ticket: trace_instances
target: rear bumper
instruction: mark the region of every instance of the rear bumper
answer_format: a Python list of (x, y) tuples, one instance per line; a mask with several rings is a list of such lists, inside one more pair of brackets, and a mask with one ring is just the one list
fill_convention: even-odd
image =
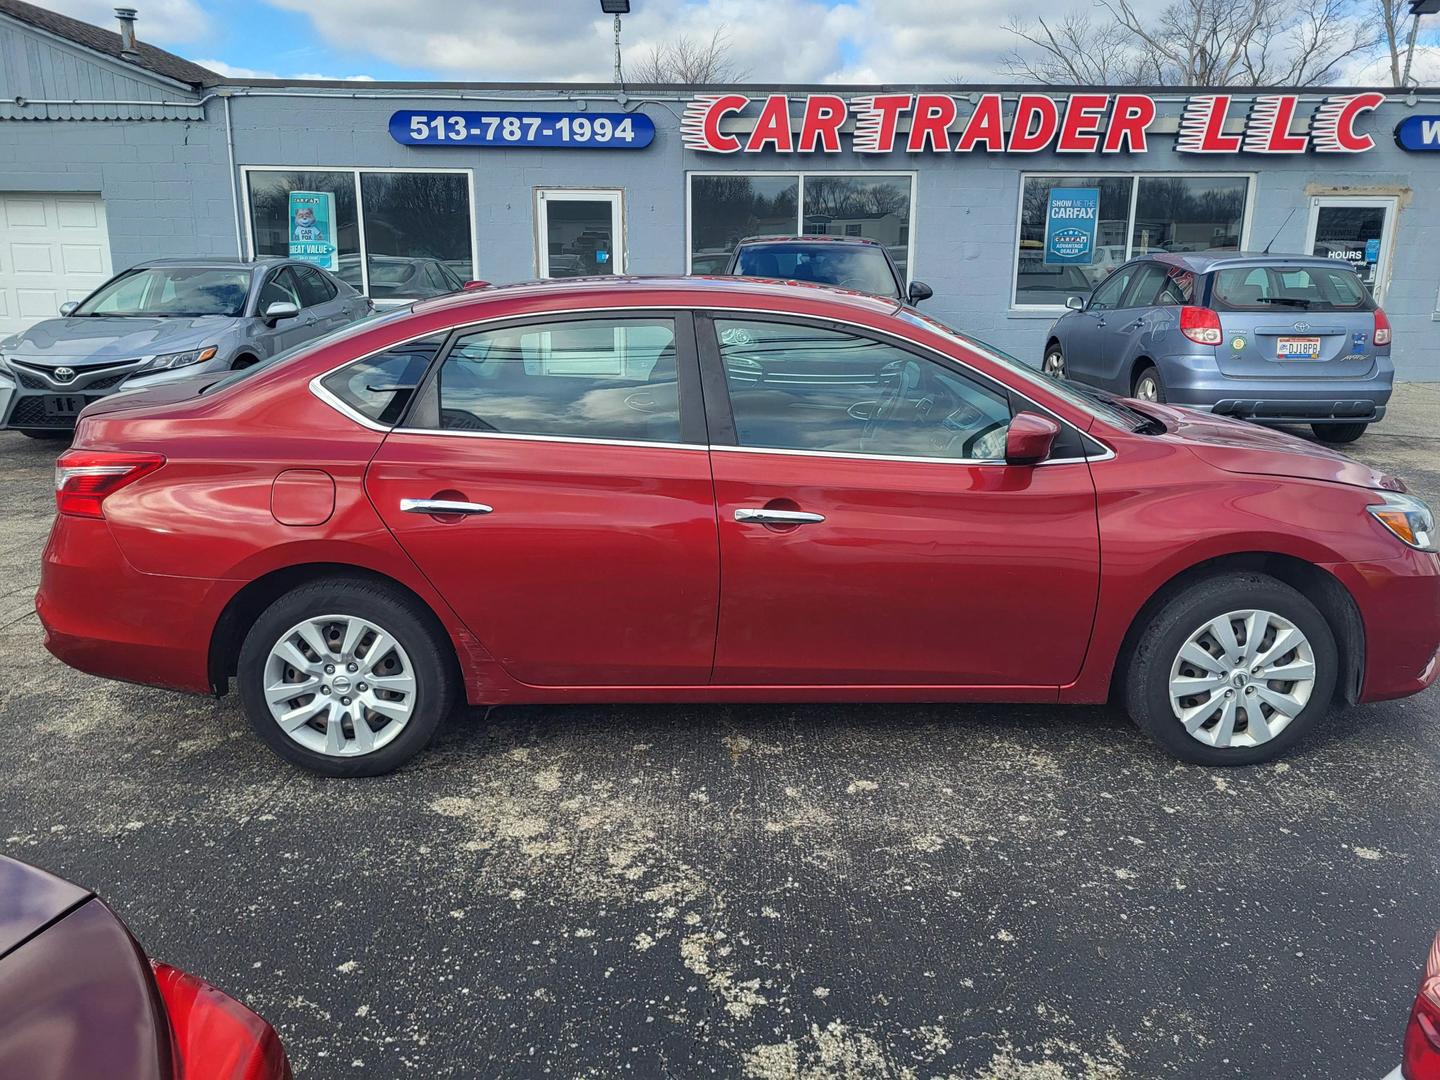
[(1387, 357), (1379, 358), (1369, 374), (1361, 378), (1328, 379), (1307, 377), (1302, 373), (1284, 379), (1223, 376), (1212, 357), (1173, 357), (1162, 367), (1168, 403), (1260, 422), (1351, 423), (1380, 421), (1393, 391), (1393, 369)]
[(104, 520), (57, 516), (43, 556), (40, 586), (36, 596), (36, 610), (45, 631), (45, 647), (70, 667), (102, 677), (193, 692), (209, 692), (208, 653), (214, 619), (209, 615), (223, 605), (227, 583), (203, 579), (143, 574), (127, 562)]
[(1440, 675), (1440, 555), (1409, 551), (1396, 558), (1379, 562), (1334, 564), (1326, 567), (1348, 590), (1359, 608), (1365, 634), (1364, 669), (1359, 701), (1374, 702), (1406, 697), (1427, 689)]

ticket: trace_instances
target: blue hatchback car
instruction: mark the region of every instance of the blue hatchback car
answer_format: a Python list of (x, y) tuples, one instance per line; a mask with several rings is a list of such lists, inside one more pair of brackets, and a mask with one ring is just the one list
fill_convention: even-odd
[(1391, 329), (1384, 314), (1349, 263), (1319, 257), (1214, 251), (1197, 253), (1152, 253), (1127, 262), (1104, 279), (1088, 298), (1069, 297), (1069, 311), (1053, 324), (1046, 343), (1043, 364), (1046, 373), (1094, 385), (1121, 395), (1177, 404), (1265, 424), (1308, 423), (1321, 441), (1351, 443), (1383, 417), (1392, 390)]

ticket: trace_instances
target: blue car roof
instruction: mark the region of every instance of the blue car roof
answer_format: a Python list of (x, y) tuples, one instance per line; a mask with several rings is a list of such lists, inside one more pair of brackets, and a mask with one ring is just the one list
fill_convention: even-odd
[(1222, 268), (1273, 265), (1338, 265), (1336, 260), (1321, 256), (1283, 253), (1245, 252), (1230, 250), (1210, 250), (1208, 251), (1179, 253), (1153, 252), (1138, 257), (1136, 261), (1152, 261), (1183, 268), (1197, 274), (1207, 273)]

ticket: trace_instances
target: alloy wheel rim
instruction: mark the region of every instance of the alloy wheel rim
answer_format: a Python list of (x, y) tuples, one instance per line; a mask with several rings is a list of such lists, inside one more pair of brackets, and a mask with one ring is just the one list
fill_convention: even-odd
[(287, 737), (309, 751), (332, 757), (354, 757), (372, 753), (389, 744), (401, 733), (413, 715), (417, 689), (413, 666), (398, 640), (378, 624), (356, 616), (335, 614), (307, 618), (282, 634), (269, 652), (264, 668), (264, 697), (273, 719)]
[(1148, 375), (1141, 378), (1136, 389), (1136, 398), (1147, 401), (1158, 401), (1158, 385), (1153, 377)]
[(1044, 357), (1044, 372), (1052, 377), (1064, 379), (1065, 375), (1065, 365), (1063, 354), (1058, 352), (1051, 352)]
[(1257, 609), (1236, 610), (1208, 620), (1188, 636), (1173, 662), (1167, 688), (1174, 715), (1193, 739), (1220, 749), (1259, 746), (1279, 736), (1307, 706), (1314, 689), (1316, 673), (1314, 650), (1305, 635), (1294, 623), (1274, 613)]

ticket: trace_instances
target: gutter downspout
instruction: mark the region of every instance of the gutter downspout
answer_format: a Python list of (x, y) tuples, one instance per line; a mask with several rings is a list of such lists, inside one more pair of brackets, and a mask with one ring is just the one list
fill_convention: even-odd
[(231, 118), (230, 94), (221, 95), (224, 107), (226, 142), (232, 203), (232, 212), (234, 223), (237, 258), (245, 258), (242, 231), (233, 130)]

